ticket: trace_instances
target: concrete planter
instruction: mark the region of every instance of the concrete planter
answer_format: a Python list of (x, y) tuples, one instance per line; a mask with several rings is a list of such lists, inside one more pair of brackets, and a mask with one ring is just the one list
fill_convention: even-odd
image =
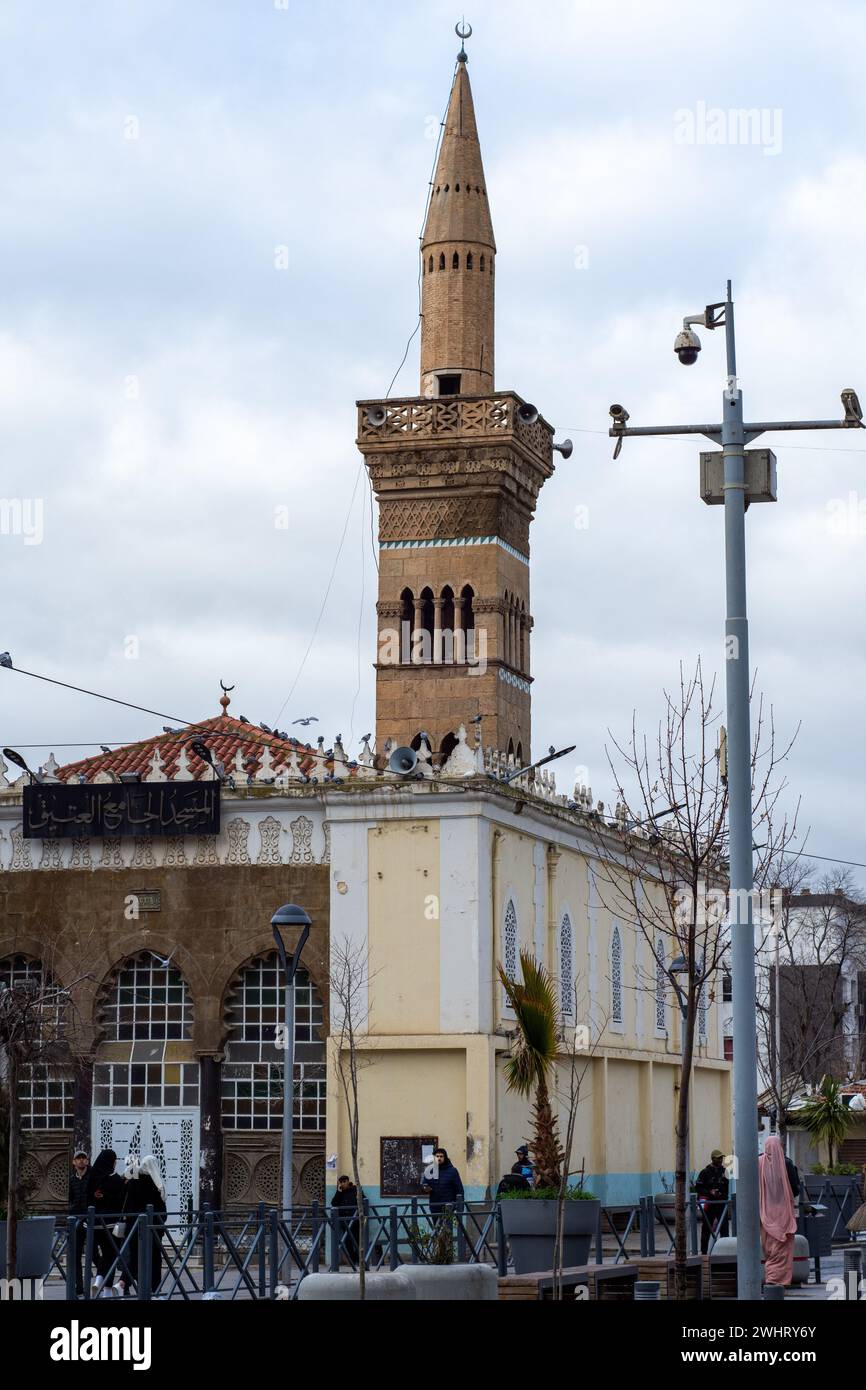
[[(32, 1217), (19, 1219), (17, 1229), (17, 1260), (16, 1277), (20, 1279), (38, 1279), (47, 1277), (51, 1267), (51, 1256), (55, 1227), (54, 1217)], [(0, 1277), (6, 1278), (6, 1246), (7, 1222), (3, 1219), (0, 1223)]]
[[(520, 1274), (551, 1270), (553, 1263), (556, 1228), (556, 1200), (517, 1199), (501, 1201), (503, 1226), (511, 1251), (515, 1273)], [(567, 1200), (564, 1205), (563, 1267), (570, 1268), (586, 1264), (597, 1228), (601, 1203), (597, 1200)]]
[[(360, 1280), (357, 1274), (318, 1273), (309, 1275), (303, 1279), (298, 1292), (298, 1301), (360, 1301)], [(371, 1273), (366, 1276), (365, 1287), (365, 1301), (416, 1301), (416, 1287), (399, 1271), (392, 1273)]]
[(492, 1267), (481, 1264), (455, 1264), (448, 1266), (418, 1265), (406, 1265), (400, 1269), (399, 1274), (414, 1286), (417, 1301), (498, 1301), (498, 1274)]

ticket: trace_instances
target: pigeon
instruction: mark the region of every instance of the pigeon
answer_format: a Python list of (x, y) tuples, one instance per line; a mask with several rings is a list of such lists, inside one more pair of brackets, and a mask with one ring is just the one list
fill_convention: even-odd
[(13, 665), (10, 653), (7, 651), (0, 654), (0, 667), (3, 667), (13, 669)]
[(265, 724), (260, 722), (259, 727), (263, 732), (269, 735), (273, 735), (274, 731)]
[(178, 735), (182, 734), (182, 730), (172, 728), (169, 726), (163, 726), (163, 732), (169, 735)]
[(105, 754), (111, 754), (112, 750), (107, 746), (101, 744), (101, 751)]
[(250, 725), (251, 721), (246, 717), (244, 715), (240, 715), (239, 722), (243, 725)]
[(320, 722), (317, 716), (311, 716), (310, 717), (302, 718), (293, 721), (293, 725), (301, 725), (308, 728), (310, 724), (314, 722)]
[(151, 950), (149, 953), (159, 963), (160, 967), (164, 969), (168, 968), (173, 957), (176, 952), (174, 950), (168, 958), (163, 958)]
[(372, 733), (366, 733), (362, 738), (361, 743), (369, 743), (372, 737)]

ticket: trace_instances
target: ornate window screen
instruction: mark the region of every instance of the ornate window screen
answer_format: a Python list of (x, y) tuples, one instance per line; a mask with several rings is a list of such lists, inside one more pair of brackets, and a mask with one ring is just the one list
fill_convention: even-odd
[(622, 943), (619, 927), (615, 925), (613, 931), (611, 942), (610, 960), (611, 974), (611, 1022), (615, 1025), (622, 1025), (624, 1021), (623, 1010), (622, 953)]
[(503, 929), (503, 961), (505, 972), (509, 979), (514, 980), (517, 975), (518, 947), (518, 925), (516, 911), (513, 901), (509, 899), (505, 913)]
[(665, 946), (663, 938), (659, 937), (656, 943), (656, 1029), (660, 1032), (667, 1032), (667, 996), (668, 980), (665, 961)]
[(566, 912), (561, 919), (559, 948), (560, 960), (560, 982), (561, 1012), (564, 1018), (571, 1019), (574, 1014), (574, 968), (573, 931), (570, 915)]
[(173, 966), (163, 967), (151, 952), (145, 951), (126, 961), (119, 971), (103, 1004), (102, 1015), (106, 1040), (160, 1041), (189, 1039), (192, 1035), (192, 1004), (186, 983), (180, 971)]

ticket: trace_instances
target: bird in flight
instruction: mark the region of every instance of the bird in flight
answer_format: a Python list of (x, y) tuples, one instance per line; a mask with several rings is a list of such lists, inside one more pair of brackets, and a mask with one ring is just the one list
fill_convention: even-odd
[(160, 967), (164, 969), (168, 968), (173, 957), (176, 952), (176, 947), (175, 949), (168, 958), (163, 958), (153, 951), (150, 951), (151, 956), (159, 963)]
[(317, 716), (311, 716), (310, 717), (302, 718), (293, 721), (293, 725), (301, 725), (304, 727), (309, 727), (314, 722), (320, 722)]

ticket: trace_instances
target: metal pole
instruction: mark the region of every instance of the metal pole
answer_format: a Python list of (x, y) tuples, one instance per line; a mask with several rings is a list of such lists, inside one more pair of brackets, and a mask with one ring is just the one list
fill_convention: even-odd
[(781, 1125), (783, 1111), (782, 1086), (780, 997), (780, 924), (774, 917), (773, 927), (775, 934), (775, 1027), (774, 1034), (775, 1056), (775, 1076), (777, 1113), (776, 1122), (777, 1132)]
[(284, 1074), (283, 1097), (282, 1162), (282, 1207), (287, 1221), (291, 1222), (291, 1210), (293, 1202), (293, 1078), (294, 1056), (294, 977), (291, 967), (291, 963), (287, 961), (285, 966), (286, 976), (284, 1003)]
[(734, 1059), (734, 1121), (738, 1210), (738, 1299), (760, 1300), (761, 1280), (758, 1174), (756, 1029), (756, 990), (752, 910), (753, 864), (749, 652), (746, 586), (745, 519), (745, 454), (742, 397), (737, 385), (733, 300), (729, 281), (725, 316), (728, 384), (724, 393), (722, 440), (724, 457), (726, 589), (726, 679), (728, 735), (729, 815)]

